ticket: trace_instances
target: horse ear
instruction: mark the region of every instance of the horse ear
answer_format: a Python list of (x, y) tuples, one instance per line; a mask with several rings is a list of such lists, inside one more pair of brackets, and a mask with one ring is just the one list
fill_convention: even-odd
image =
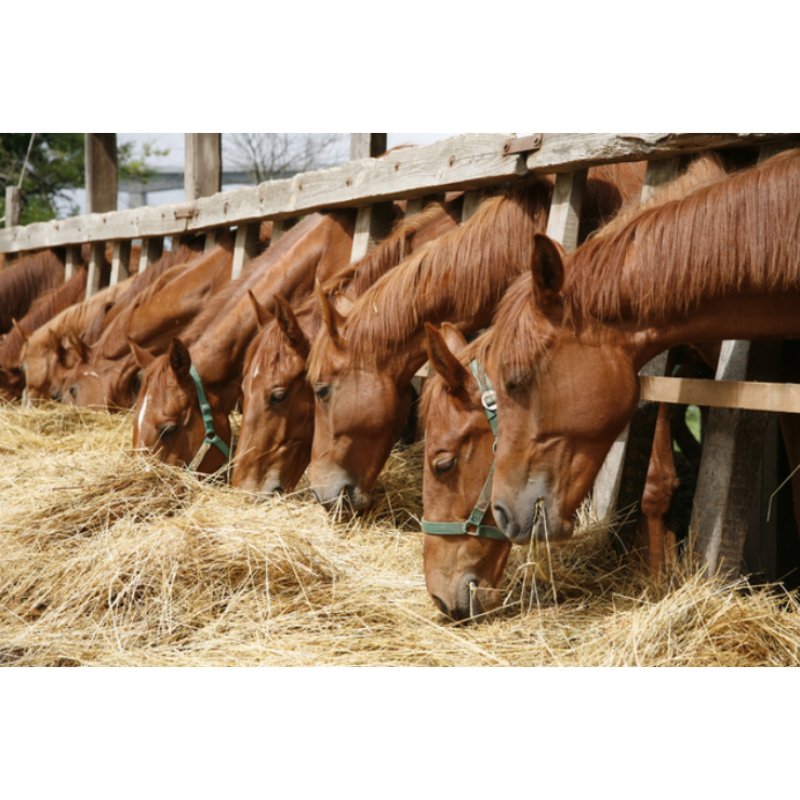
[(30, 336), (24, 329), (18, 320), (12, 318), (12, 323), (26, 343), (29, 340)]
[(558, 302), (564, 279), (563, 256), (561, 246), (543, 234), (534, 234), (534, 250), (531, 268), (533, 279), (533, 292), (534, 300), (543, 308)]
[(278, 324), (282, 331), (289, 341), (293, 349), (297, 351), (304, 359), (308, 356), (310, 349), (310, 344), (301, 327), (288, 301), (278, 292), (275, 296), (275, 317)]
[(340, 333), (340, 329), (346, 319), (335, 307), (317, 279), (316, 284), (316, 295), (320, 311), (322, 322), (334, 344), (341, 348), (344, 346), (344, 340)]
[(259, 327), (262, 327), (272, 320), (273, 317), (269, 310), (265, 306), (261, 304), (250, 289), (248, 289), (248, 295), (255, 312)]
[(67, 340), (69, 343), (78, 354), (82, 362), (87, 363), (89, 362), (90, 348), (79, 334), (77, 335), (71, 331), (67, 333)]
[(146, 369), (156, 358), (154, 354), (138, 345), (134, 340), (128, 337), (128, 344), (136, 362), (142, 369)]
[(168, 351), (168, 360), (171, 368), (179, 380), (188, 381), (190, 377), (189, 373), (192, 365), (191, 361), (191, 357), (187, 347), (179, 338), (173, 338)]
[[(470, 375), (449, 347), (444, 335), (436, 327), (425, 321), (425, 344), (430, 363), (448, 384), (449, 391), (454, 394), (463, 392), (465, 383)], [(453, 331), (448, 331), (449, 336)]]
[(60, 337), (51, 329), (49, 332), (49, 341), (50, 347), (55, 353), (58, 361), (62, 366), (66, 366), (66, 349), (63, 344)]

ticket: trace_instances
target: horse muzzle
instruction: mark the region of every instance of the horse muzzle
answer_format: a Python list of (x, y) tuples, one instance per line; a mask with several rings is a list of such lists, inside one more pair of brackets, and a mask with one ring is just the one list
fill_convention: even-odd
[(540, 477), (529, 481), (524, 490), (511, 498), (507, 496), (495, 495), (493, 505), (493, 511), (496, 522), (507, 538), (515, 544), (526, 544), (532, 540), (539, 541), (555, 541), (569, 538), (573, 531), (572, 521), (562, 519), (557, 504), (549, 487), (549, 482), (546, 478)]

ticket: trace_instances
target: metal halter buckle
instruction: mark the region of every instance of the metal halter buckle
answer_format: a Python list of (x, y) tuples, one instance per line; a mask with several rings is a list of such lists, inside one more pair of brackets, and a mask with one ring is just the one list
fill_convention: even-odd
[(497, 407), (496, 402), (496, 395), (495, 391), (490, 389), (483, 392), (481, 396), (481, 401), (484, 408), (490, 412), (495, 412)]

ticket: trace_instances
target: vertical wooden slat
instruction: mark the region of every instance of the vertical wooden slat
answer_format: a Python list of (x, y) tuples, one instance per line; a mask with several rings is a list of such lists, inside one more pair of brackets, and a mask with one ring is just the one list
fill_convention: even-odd
[[(643, 473), (637, 471), (645, 456), (649, 458), (657, 415), (651, 410), (644, 410), (648, 404), (641, 403), (634, 419), (613, 444), (595, 481), (593, 492), (594, 511), (603, 519), (616, 509), (640, 503), (641, 491), (637, 487), (640, 482), (643, 491), (646, 475), (646, 467)], [(641, 195), (643, 201), (648, 199), (657, 187), (677, 177), (680, 169), (680, 161), (676, 158), (649, 162), (646, 172)], [(643, 375), (664, 375), (668, 354), (662, 353), (650, 362), (639, 372)], [(631, 462), (626, 469), (626, 457), (630, 450)], [(624, 499), (619, 493), (624, 489)]]
[(285, 230), (285, 220), (275, 220), (273, 223), (272, 236), (271, 234), (270, 245), (274, 245), (279, 241)]
[(422, 197), (407, 200), (406, 205), (405, 216), (408, 217), (418, 213), (422, 210)]
[[(367, 206), (358, 209), (355, 225), (351, 255), (351, 262), (355, 263), (366, 255), (372, 245), (385, 231), (386, 226), (387, 204), (382, 204), (382, 208)], [(353, 133), (351, 137), (351, 145), (350, 152), (351, 160), (377, 156), (385, 152), (387, 137), (386, 133)]]
[(18, 225), (19, 223), (21, 204), (21, 198), (20, 189), (14, 186), (7, 186), (5, 190), (5, 227), (10, 228)]
[(250, 223), (252, 224), (240, 225), (237, 230), (235, 242), (231, 278), (233, 280), (237, 279), (241, 274), (246, 265), (256, 253), (258, 241), (259, 223)]
[(484, 197), (484, 193), (479, 190), (465, 192), (463, 200), (462, 219), (462, 223), (467, 221), (473, 215), (480, 205)]
[(80, 247), (73, 245), (68, 245), (66, 248), (65, 265), (65, 281), (71, 280), (75, 272), (75, 267), (80, 259)]
[(163, 255), (163, 237), (151, 237), (142, 240), (139, 267), (139, 273), (143, 272)]
[(204, 252), (207, 253), (215, 247), (217, 239), (217, 233), (216, 229), (212, 229), (207, 232), (205, 236), (204, 248)]
[(115, 285), (121, 281), (127, 279), (130, 275), (131, 240), (119, 240), (114, 242), (113, 246), (111, 271), (110, 278), (110, 285)]
[(100, 242), (95, 242), (91, 244), (86, 287), (86, 297), (88, 298), (97, 293), (101, 287), (101, 267), (104, 256), (104, 243)]
[(118, 181), (116, 133), (86, 133), (85, 140), (86, 207), (88, 213), (99, 213), (117, 210)]
[(567, 173), (561, 173), (557, 175), (548, 217), (547, 235), (561, 244), (568, 253), (577, 246), (581, 207), (588, 169), (581, 169)]
[(202, 197), (213, 195), (221, 190), (222, 167), (221, 146), (221, 133), (186, 133), (185, 138), (185, 166), (184, 170), (185, 196), (187, 201), (192, 201)]

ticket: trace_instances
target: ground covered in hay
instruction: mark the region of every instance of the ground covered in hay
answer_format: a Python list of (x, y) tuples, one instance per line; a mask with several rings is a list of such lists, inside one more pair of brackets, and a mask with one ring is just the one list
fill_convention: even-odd
[(0, 419), (0, 665), (198, 666), (203, 665), (597, 665), (794, 665), (800, 662), (800, 605), (786, 592), (714, 585), (687, 572), (660, 586), (645, 580), (614, 557), (607, 531), (586, 523), (575, 540), (547, 551), (515, 549), (506, 584), (506, 608), (479, 623), (456, 625), (446, 621), (428, 599), (421, 570), (420, 499), (420, 446), (394, 453), (373, 511), (365, 518), (333, 520), (303, 492), (265, 504), (227, 487), (198, 482), (193, 476), (129, 453), (130, 418), (57, 407), (26, 409), (3, 404)]

